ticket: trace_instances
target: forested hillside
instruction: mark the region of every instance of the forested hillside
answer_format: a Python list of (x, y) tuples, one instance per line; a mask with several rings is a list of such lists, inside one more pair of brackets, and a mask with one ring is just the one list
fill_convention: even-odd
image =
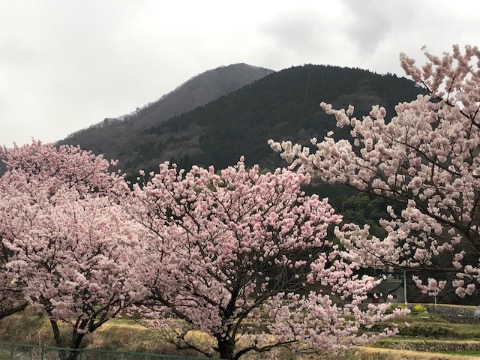
[(120, 158), (124, 169), (128, 171), (133, 170), (124, 168), (125, 162), (135, 158), (143, 141), (145, 129), (158, 125), (176, 115), (186, 113), (257, 80), (273, 72), (272, 70), (241, 63), (212, 69), (195, 76), (159, 99), (138, 108), (131, 113), (117, 118), (108, 118), (86, 129), (79, 130), (58, 143), (62, 144), (81, 145), (82, 148), (90, 150), (97, 154), (104, 154), (107, 159)]
[[(207, 166), (212, 164), (219, 168), (233, 164), (244, 154), (247, 166), (257, 162), (263, 167), (275, 167), (284, 164), (277, 154), (273, 153), (267, 143), (270, 138), (277, 140), (290, 139), (307, 144), (310, 138), (314, 136), (321, 138), (326, 132), (335, 129), (335, 121), (319, 108), (320, 101), (330, 102), (337, 106), (355, 105), (357, 114), (367, 114), (374, 103), (385, 107), (391, 115), (397, 102), (413, 100), (420, 91), (411, 81), (391, 75), (379, 75), (365, 70), (316, 65), (305, 65), (287, 69), (274, 73), (194, 110), (165, 119), (159, 112), (154, 117), (150, 106), (126, 120), (117, 120), (108, 126), (92, 128), (69, 137), (63, 143), (78, 144), (82, 147), (120, 160), (120, 168), (132, 176), (140, 169), (155, 170), (161, 162), (168, 160), (176, 162), (179, 166), (188, 168), (193, 164)], [(348, 133), (336, 129), (337, 136), (349, 137)]]

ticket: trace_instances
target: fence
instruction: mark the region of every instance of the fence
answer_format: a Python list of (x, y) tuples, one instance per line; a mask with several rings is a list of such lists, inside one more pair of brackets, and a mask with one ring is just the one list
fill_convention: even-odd
[(41, 345), (11, 344), (7, 343), (0, 343), (0, 360), (89, 360), (204, 360), (208, 359), (190, 356), (165, 355), (161, 354), (145, 353), (124, 352), (94, 349), (71, 349), (45, 346)]

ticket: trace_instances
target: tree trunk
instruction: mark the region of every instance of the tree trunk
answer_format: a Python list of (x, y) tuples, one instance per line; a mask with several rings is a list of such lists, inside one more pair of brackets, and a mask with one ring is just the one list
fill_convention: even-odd
[[(53, 335), (56, 345), (59, 349), (64, 347), (64, 343), (62, 341), (58, 324), (55, 320), (50, 320), (51, 328), (52, 326)], [(60, 360), (70, 360), (70, 356), (69, 351), (65, 350), (58, 350), (58, 355)]]
[(63, 346), (63, 342), (62, 344), (59, 328), (57, 322), (53, 320), (50, 320), (50, 322), (52, 329), (55, 342), (57, 347), (61, 347)]
[(79, 354), (79, 353), (78, 349), (68, 349), (70, 350), (65, 350), (60, 352), (59, 354), (60, 356), (60, 360), (76, 360)]
[[(74, 328), (72, 332), (72, 340), (71, 345), (70, 347), (75, 350), (78, 350), (80, 347), (81, 342), (85, 334), (76, 332), (79, 330)], [(78, 351), (75, 351), (76, 354), (78, 354)]]
[[(79, 354), (79, 350), (81, 342), (85, 334), (79, 334), (74, 328), (72, 331), (72, 337), (69, 349), (59, 350), (59, 360), (76, 360)], [(51, 325), (56, 345), (59, 348), (64, 348), (65, 344), (62, 341), (58, 324), (56, 321), (50, 320)]]
[(80, 352), (79, 351), (80, 345), (83, 338), (85, 334), (76, 332), (79, 330), (75, 328), (73, 329), (72, 330), (72, 336), (70, 346), (69, 345), (70, 350), (65, 352), (64, 357), (61, 357), (61, 360), (76, 360)]
[(220, 337), (222, 336), (217, 336), (218, 350), (220, 358), (221, 359), (231, 360), (234, 359), (235, 343), (230, 337), (224, 338)]

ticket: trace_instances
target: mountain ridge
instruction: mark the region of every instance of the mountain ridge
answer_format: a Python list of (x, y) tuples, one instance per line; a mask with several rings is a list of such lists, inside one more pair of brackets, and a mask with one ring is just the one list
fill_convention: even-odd
[[(189, 111), (179, 111), (173, 116), (163, 114), (163, 118), (151, 116), (152, 108), (138, 112), (137, 117), (122, 122), (107, 124), (100, 129), (104, 134), (92, 130), (85, 136), (67, 138), (64, 143), (77, 144), (96, 153), (102, 153), (108, 158), (118, 159), (120, 168), (132, 177), (139, 170), (156, 170), (158, 164), (167, 160), (175, 162), (181, 167), (188, 168), (194, 164), (205, 166), (213, 165), (219, 169), (235, 163), (244, 154), (248, 166), (257, 163), (268, 169), (286, 164), (267, 145), (268, 139), (283, 140), (289, 139), (308, 145), (311, 137), (321, 138), (329, 131), (334, 130), (338, 137), (349, 138), (347, 129), (336, 129), (334, 120), (319, 109), (319, 103), (323, 101), (331, 103), (337, 107), (355, 106), (357, 115), (368, 114), (372, 105), (385, 106), (389, 115), (393, 115), (395, 105), (402, 101), (412, 101), (421, 91), (412, 81), (392, 75), (381, 75), (365, 70), (323, 65), (305, 64), (270, 73), (258, 79), (194, 108)], [(114, 131), (123, 126), (128, 132), (128, 136), (118, 136)], [(198, 88), (195, 93), (201, 94), (204, 88)], [(108, 149), (111, 139), (117, 142)], [(221, 80), (214, 86), (223, 87)], [(252, 66), (244, 64), (250, 71)], [(206, 72), (208, 78), (213, 74)]]
[(273, 70), (242, 63), (227, 65), (208, 70), (192, 77), (155, 101), (150, 102), (134, 111), (115, 118), (108, 118), (87, 128), (76, 131), (57, 143), (62, 144), (78, 144), (85, 148), (101, 154), (108, 158), (114, 158), (117, 153), (128, 149), (121, 149), (118, 145), (124, 146), (135, 132), (163, 122), (176, 115), (188, 112), (255, 81), (273, 72)]

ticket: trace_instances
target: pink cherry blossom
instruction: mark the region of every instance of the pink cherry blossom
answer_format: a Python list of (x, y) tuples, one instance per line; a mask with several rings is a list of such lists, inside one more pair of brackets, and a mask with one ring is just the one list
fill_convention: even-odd
[[(474, 293), (480, 280), (479, 256), (480, 250), (480, 126), (480, 50), (475, 46), (465, 46), (463, 51), (455, 44), (451, 53), (435, 56), (425, 50), (427, 63), (419, 68), (414, 60), (402, 53), (400, 57), (401, 65), (409, 77), (428, 91), (430, 95), (419, 95), (414, 101), (397, 104), (394, 118), (387, 122), (385, 109), (374, 105), (367, 116), (355, 118), (352, 110), (336, 109), (324, 102), (320, 105), (327, 114), (334, 115), (338, 126), (351, 128), (352, 142), (345, 140), (334, 141), (330, 136), (321, 142), (314, 142), (315, 149), (306, 156), (302, 146), (288, 142), (268, 141), (271, 147), (294, 165), (301, 165), (312, 175), (330, 183), (342, 183), (364, 192), (388, 198), (404, 205), (404, 210), (396, 214), (390, 209), (391, 218), (380, 221), (387, 232), (386, 238), (381, 239), (368, 235), (368, 229), (352, 225), (346, 233), (337, 233), (349, 253), (349, 257), (364, 266), (397, 267), (404, 269), (426, 270), (468, 276), (469, 285), (453, 281), (459, 297)], [(446, 264), (435, 261), (441, 253), (444, 260), (448, 254), (451, 258)], [(470, 253), (467, 258), (462, 255), (467, 248)], [(421, 288), (429, 284), (417, 283)]]
[[(0, 216), (2, 249), (1, 266), (3, 274), (0, 280), (0, 297), (2, 308), (8, 304), (12, 310), (26, 302), (48, 316), (57, 345), (78, 348), (84, 335), (95, 330), (109, 319), (116, 316), (136, 300), (139, 288), (130, 276), (138, 242), (137, 226), (125, 212), (119, 201), (127, 194), (128, 187), (122, 176), (109, 172), (109, 162), (77, 147), (63, 146), (59, 147), (34, 141), (32, 144), (3, 150), (3, 157), (8, 169), (0, 179)], [(69, 325), (71, 332), (69, 343), (63, 343), (59, 322)], [(15, 296), (2, 298), (13, 291)], [(71, 359), (75, 358), (75, 353), (71, 353)]]
[(387, 304), (369, 306), (366, 311), (360, 306), (368, 291), (380, 282), (367, 276), (359, 277), (356, 273), (360, 264), (347, 261), (334, 245), (329, 229), (342, 221), (324, 198), (304, 195), (300, 187), (310, 181), (310, 175), (301, 169), (294, 171), (279, 168), (275, 172), (261, 173), (257, 165), (247, 170), (242, 159), (237, 165), (217, 172), (214, 168), (205, 169), (194, 166), (188, 173), (166, 163), (160, 165), (158, 173), (148, 182), (135, 188), (127, 210), (145, 230), (142, 244), (144, 251), (136, 267), (139, 279), (150, 293), (142, 308), (143, 314), (154, 319), (157, 326), (175, 331), (185, 346), (195, 347), (186, 335), (189, 330), (202, 330), (217, 340), (212, 348), (196, 349), (209, 356), (215, 353), (226, 359), (237, 359), (249, 352), (264, 352), (278, 346), (288, 346), (297, 350), (322, 350), (332, 354), (391, 334), (395, 331), (387, 329), (378, 333), (364, 332), (374, 324), (399, 314), (386, 315)]

